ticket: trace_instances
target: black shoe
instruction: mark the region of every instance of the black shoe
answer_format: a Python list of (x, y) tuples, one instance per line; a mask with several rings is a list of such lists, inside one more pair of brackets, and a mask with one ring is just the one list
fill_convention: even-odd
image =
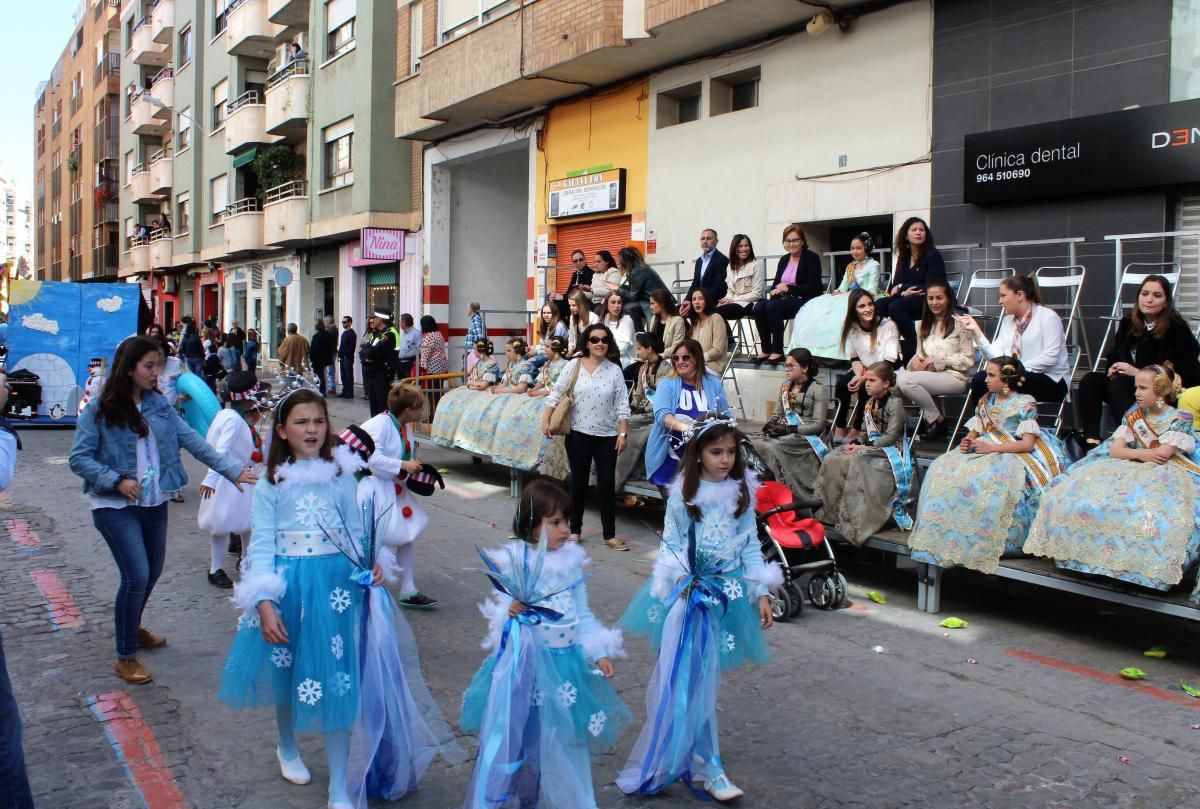
[(410, 596), (399, 599), (397, 603), (403, 607), (422, 609), (431, 609), (440, 603), (438, 600), (430, 599), (422, 593), (416, 592)]
[(935, 441), (942, 438), (945, 438), (948, 433), (948, 425), (945, 418), (932, 423), (925, 423), (917, 435), (921, 441)]
[(227, 548), (227, 552), (231, 554), (235, 554), (240, 557), (243, 551), (242, 535), (235, 533), (231, 533)]
[(234, 584), (223, 569), (219, 569), (214, 573), (209, 573), (207, 578), (210, 584), (223, 589), (229, 589), (233, 588)]

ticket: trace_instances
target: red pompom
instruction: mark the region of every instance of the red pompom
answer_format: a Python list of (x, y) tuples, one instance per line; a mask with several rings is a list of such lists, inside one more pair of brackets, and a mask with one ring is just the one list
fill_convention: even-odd
[(404, 488), (402, 484), (398, 483), (394, 483), (394, 487), (395, 493), (398, 496), (404, 493)]
[(252, 462), (256, 463), (261, 463), (263, 459), (262, 453), (257, 450), (252, 452), (251, 458)]
[(403, 517), (407, 519), (412, 517), (413, 511), (411, 507), (404, 506), (401, 511)]

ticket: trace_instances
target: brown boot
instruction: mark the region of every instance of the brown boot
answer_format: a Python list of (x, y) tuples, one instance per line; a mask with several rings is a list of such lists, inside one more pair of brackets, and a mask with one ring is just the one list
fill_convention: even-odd
[(151, 673), (145, 668), (135, 656), (128, 658), (118, 658), (114, 668), (119, 677), (129, 683), (134, 684), (141, 684), (150, 682), (153, 679)]
[(139, 628), (137, 634), (138, 644), (141, 649), (156, 649), (167, 645), (167, 639), (163, 636), (144, 628)]

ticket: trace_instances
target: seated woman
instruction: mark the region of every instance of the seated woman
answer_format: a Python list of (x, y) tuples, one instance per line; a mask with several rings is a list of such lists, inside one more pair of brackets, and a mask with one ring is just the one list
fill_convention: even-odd
[[(553, 336), (544, 341), (541, 351), (546, 361), (536, 379), (535, 385), (528, 391), (528, 395), (535, 398), (547, 396), (557, 380), (563, 369), (567, 364), (566, 354), (567, 350), (567, 338), (562, 336)], [(540, 408), (537, 413), (540, 420)]]
[(1076, 404), (1086, 442), (1093, 446), (1100, 444), (1102, 405), (1107, 401), (1114, 421), (1134, 404), (1134, 376), (1141, 367), (1170, 362), (1185, 388), (1200, 384), (1200, 346), (1187, 323), (1174, 308), (1171, 283), (1161, 275), (1148, 275), (1140, 284), (1134, 306), (1130, 314), (1122, 318), (1106, 352), (1107, 372), (1089, 372), (1080, 379)]
[(839, 360), (848, 360), (840, 339), (840, 325), (845, 321), (849, 306), (848, 292), (861, 288), (873, 296), (877, 295), (881, 271), (880, 264), (870, 256), (873, 244), (869, 234), (863, 232), (853, 238), (850, 243), (851, 262), (846, 266), (842, 280), (837, 289), (828, 294), (816, 297), (804, 305), (794, 320), (789, 348), (806, 348), (816, 357)]
[(819, 296), (822, 291), (821, 258), (809, 248), (803, 228), (796, 222), (785, 227), (782, 236), (786, 254), (779, 259), (775, 275), (767, 294), (767, 298), (756, 303), (753, 311), (762, 351), (753, 361), (775, 363), (783, 361), (783, 338), (787, 320), (791, 319), (807, 301)]
[(591, 294), (594, 305), (594, 310), (599, 314), (608, 295), (619, 287), (623, 279), (623, 275), (610, 251), (606, 250), (599, 250), (594, 254), (592, 262), (593, 278), (591, 289)]
[(894, 368), (888, 362), (877, 362), (866, 368), (862, 384), (870, 397), (864, 409), (863, 426), (866, 433), (866, 442), (843, 445), (826, 456), (817, 477), (813, 495), (825, 504), (817, 516), (835, 528), (840, 535), (860, 547), (892, 519), (900, 529), (909, 530), (913, 523), (907, 511), (907, 502), (911, 489), (912, 470), (904, 448), (904, 411), (899, 397), (892, 392), (895, 376)]
[(492, 357), (494, 346), (490, 340), (483, 338), (474, 342), (473, 349), (478, 359), (467, 375), (466, 384), (456, 387), (441, 395), (436, 407), (430, 429), (431, 440), (444, 446), (455, 446), (455, 440), (463, 421), (478, 417), (471, 411), (482, 408), (489, 400), (476, 394), (486, 393), (501, 377), (499, 366)]
[(614, 292), (606, 296), (604, 303), (604, 314), (600, 322), (609, 328), (615, 338), (622, 368), (626, 368), (635, 362), (636, 354), (634, 343), (634, 337), (636, 330), (632, 317), (625, 313), (625, 303), (620, 294)]
[(630, 404), (631, 414), (628, 424), (627, 447), (617, 458), (616, 482), (619, 491), (630, 478), (644, 475), (644, 451), (654, 422), (652, 398), (661, 380), (667, 377), (671, 370), (671, 365), (662, 354), (664, 348), (660, 338), (652, 333), (642, 332), (636, 335), (637, 355), (639, 362), (634, 365), (638, 370), (634, 386), (630, 393)]
[(966, 393), (968, 376), (976, 365), (974, 343), (971, 333), (960, 327), (954, 319), (954, 295), (948, 283), (941, 278), (927, 282), (925, 308), (918, 330), (918, 349), (904, 370), (897, 373), (897, 387), (902, 395), (922, 410), (922, 425), (919, 434), (921, 440), (932, 441), (945, 436), (948, 426), (933, 397), (940, 395), (953, 395)]
[(509, 364), (496, 384), (489, 389), (492, 394), (525, 394), (534, 383), (536, 373), (532, 361), (525, 358), (528, 348), (525, 340), (521, 338), (512, 338), (506, 344), (506, 356)]
[(836, 383), (835, 394), (840, 403), (834, 434), (835, 443), (857, 440), (863, 416), (863, 406), (869, 394), (864, 394), (863, 383), (867, 368), (876, 363), (885, 362), (894, 366), (900, 357), (899, 334), (893, 322), (881, 318), (875, 306), (874, 298), (867, 290), (859, 289), (849, 293), (849, 304), (842, 328), (840, 341), (851, 360), (851, 371), (839, 376)]
[(959, 447), (936, 459), (928, 470), (922, 485), (915, 530), (909, 542), (913, 559), (945, 567), (960, 565), (989, 574), (996, 571), (1000, 559), (1020, 555), (1044, 489), (1066, 468), (1068, 461), (1058, 438), (1038, 427), (1036, 405), (1031, 396), (1015, 393), (1024, 370), (1019, 360), (1007, 356), (988, 360), (985, 371), (989, 394), (966, 425), (969, 432)]
[[(541, 306), (539, 318), (535, 321), (534, 330), (534, 344), (530, 346), (530, 358), (535, 360), (535, 364), (539, 367), (543, 361), (536, 358), (545, 356), (543, 351), (546, 341), (555, 336), (568, 337), (568, 326), (560, 316), (558, 307), (547, 301)], [(568, 312), (569, 318), (569, 304), (564, 298), (564, 307)]]
[(653, 291), (650, 297), (651, 320), (650, 327), (646, 330), (654, 333), (661, 338), (665, 353), (670, 353), (677, 344), (687, 337), (687, 322), (678, 312), (678, 308), (672, 295), (666, 288)]
[(765, 285), (765, 268), (762, 260), (756, 259), (751, 241), (746, 234), (735, 234), (731, 241), (728, 254), (729, 264), (726, 273), (726, 295), (716, 304), (715, 311), (727, 322), (753, 316), (753, 306), (763, 298)]
[(905, 363), (916, 353), (916, 322), (922, 313), (925, 288), (935, 279), (946, 279), (944, 260), (935, 246), (933, 235), (926, 222), (919, 217), (910, 217), (899, 227), (894, 244), (895, 266), (887, 296), (880, 299), (879, 306), (882, 315), (890, 318), (896, 323), (902, 338), (902, 356)]
[[(1163, 591), (1181, 582), (1184, 574), (1200, 556), (1200, 460), (1190, 416), (1172, 407), (1180, 388), (1178, 377), (1167, 364), (1144, 367), (1135, 376), (1135, 406), (1124, 414), (1123, 423), (1112, 436), (1075, 465), (1045, 492), (1023, 549), (1027, 554), (1049, 557), (1061, 568), (1108, 577)], [(1192, 591), (1191, 600), (1200, 605), (1200, 585)]]
[(592, 310), (590, 297), (582, 291), (576, 291), (569, 296), (568, 303), (570, 315), (568, 325), (568, 356), (573, 355), (577, 348), (579, 336), (588, 326), (599, 322), (599, 316)]
[(466, 387), (476, 391), (484, 391), (498, 383), (501, 373), (497, 361), (493, 358), (494, 346), (491, 340), (484, 338), (475, 342), (474, 349), (478, 358), (476, 365), (467, 376)]
[(810, 352), (802, 347), (790, 350), (785, 361), (786, 382), (780, 387), (778, 408), (763, 427), (763, 437), (753, 439), (753, 445), (777, 479), (789, 487), (795, 495), (810, 499), (822, 460), (829, 452), (819, 436), (826, 426), (829, 394), (827, 388), (816, 376), (818, 367)]
[[(974, 343), (986, 357), (1011, 356), (1021, 360), (1025, 370), (1019, 391), (1029, 395), (1039, 402), (1062, 402), (1068, 391), (1067, 376), (1069, 368), (1062, 323), (1056, 312), (1041, 305), (1041, 298), (1034, 276), (1017, 275), (1004, 278), (999, 289), (999, 301), (1004, 311), (996, 339), (990, 342), (974, 318), (968, 315), (955, 316), (959, 326), (971, 333)], [(969, 407), (972, 412), (986, 391), (985, 372), (979, 371), (971, 379)]]
[(688, 315), (688, 337), (698, 342), (703, 350), (706, 367), (718, 375), (722, 374), (729, 357), (728, 339), (729, 331), (724, 319), (714, 311), (713, 303), (709, 298), (710, 293), (702, 287), (698, 287), (692, 291), (690, 301), (691, 305)]

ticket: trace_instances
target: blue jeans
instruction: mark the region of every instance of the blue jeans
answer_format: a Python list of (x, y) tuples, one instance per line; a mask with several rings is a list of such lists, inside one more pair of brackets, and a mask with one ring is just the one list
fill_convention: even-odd
[(2, 641), (0, 641), (0, 809), (33, 809), (33, 800), (27, 776), (22, 748), (22, 727), (17, 705), (14, 698), (6, 667)]
[(121, 582), (117, 592), (115, 607), (115, 627), (117, 654), (121, 658), (136, 656), (138, 648), (137, 632), (141, 624), (142, 613), (164, 566), (167, 521), (167, 503), (155, 507), (127, 506), (121, 509), (101, 508), (92, 510), (94, 523), (108, 545), (120, 572)]
[(202, 358), (185, 357), (186, 366), (190, 372), (199, 376), (203, 376), (203, 362)]
[(325, 373), (327, 392), (330, 397), (336, 394), (335, 373), (333, 364), (325, 366)]

